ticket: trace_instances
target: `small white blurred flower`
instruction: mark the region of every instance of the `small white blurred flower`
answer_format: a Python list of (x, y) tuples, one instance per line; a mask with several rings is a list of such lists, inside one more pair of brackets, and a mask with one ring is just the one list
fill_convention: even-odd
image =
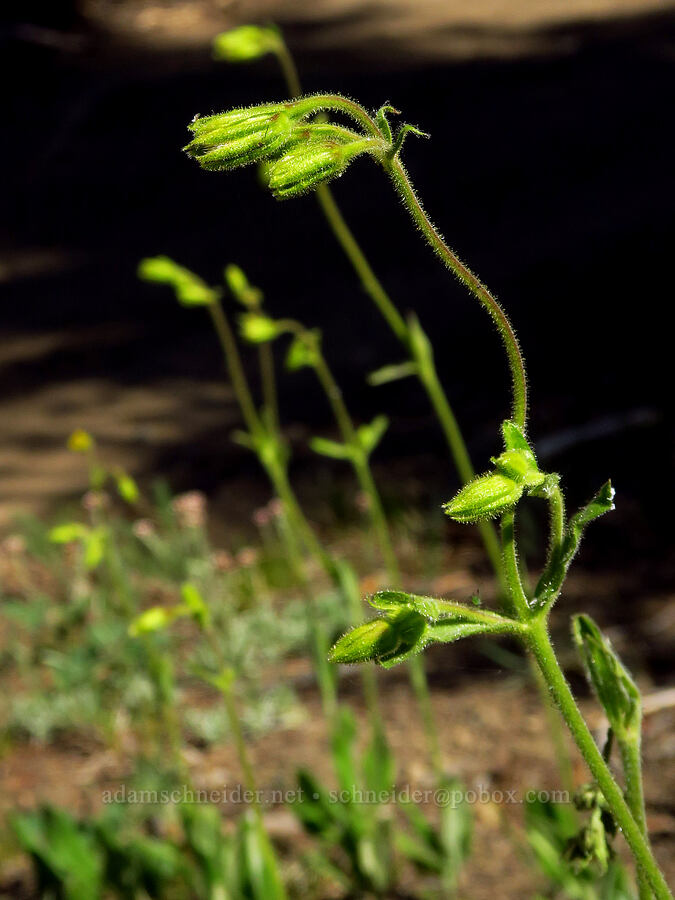
[(135, 536), (141, 540), (152, 538), (156, 533), (156, 528), (154, 523), (148, 518), (143, 518), (135, 521), (132, 526), (132, 531)]
[(204, 528), (206, 523), (207, 498), (201, 491), (191, 491), (173, 498), (172, 507), (180, 528)]
[(258, 560), (258, 551), (252, 547), (243, 547), (238, 553), (236, 558), (238, 563), (241, 567), (248, 568), (254, 566)]
[(20, 556), (26, 551), (26, 542), (22, 535), (14, 534), (6, 537), (0, 545), (0, 551), (9, 556)]
[(219, 572), (228, 572), (232, 570), (235, 564), (232, 555), (225, 550), (217, 550), (212, 553), (211, 560), (212, 564), (215, 570)]

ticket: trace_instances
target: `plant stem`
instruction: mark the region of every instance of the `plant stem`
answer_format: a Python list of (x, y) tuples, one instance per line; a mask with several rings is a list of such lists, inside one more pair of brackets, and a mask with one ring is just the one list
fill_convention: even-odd
[(515, 334), (507, 315), (498, 302), (486, 287), (447, 245), (426, 214), (398, 157), (392, 157), (385, 166), (399, 195), (414, 221), (434, 251), (444, 264), (469, 290), (480, 302), (493, 320), (501, 336), (507, 355), (511, 371), (513, 395), (513, 419), (521, 428), (525, 428), (527, 413), (527, 384), (523, 359)]
[(252, 434), (260, 431), (260, 421), (246, 377), (244, 372), (235, 337), (219, 301), (216, 301), (207, 306), (221, 346), (234, 392), (239, 405), (247, 427)]
[[(617, 733), (617, 741), (622, 761), (625, 783), (625, 798), (635, 820), (639, 826), (646, 840), (648, 840), (648, 836), (642, 774), (641, 757), (641, 744), (639, 732), (635, 738)], [(639, 900), (650, 900), (652, 895), (647, 876), (642, 867), (638, 866), (637, 872), (639, 895)]]
[[(355, 449), (355, 454), (352, 460), (353, 467), (361, 488), (368, 498), (371, 520), (393, 587), (401, 587), (401, 575), (382, 502), (366, 454), (362, 452), (354, 425), (339, 388), (322, 353), (317, 347), (315, 370), (329, 402), (344, 441)], [(423, 660), (419, 657), (412, 657), (407, 664), (411, 683), (420, 711), (432, 765), (436, 775), (440, 778), (443, 773), (440, 739), (434, 718), (429, 687)]]
[(407, 346), (408, 340), (408, 328), (405, 321), (380, 282), (343, 216), (328, 185), (320, 185), (315, 192), (322, 211), (338, 242), (358, 276), (364, 291), (368, 294), (391, 329), (400, 341)]
[(541, 670), (553, 698), (565, 720), (574, 740), (604, 796), (617, 823), (631, 849), (637, 865), (644, 873), (657, 900), (669, 900), (671, 894), (639, 824), (634, 818), (620, 788), (614, 779), (580, 712), (558, 661), (548, 633), (545, 617), (540, 616), (530, 621), (526, 640)]
[[(409, 330), (407, 324), (374, 272), (327, 185), (319, 185), (315, 192), (321, 210), (338, 243), (347, 257), (358, 277), (365, 292), (372, 300), (394, 334), (410, 353)], [(475, 474), (464, 439), (447, 397), (442, 387), (433, 361), (429, 361), (423, 372), (418, 372), (419, 379), (426, 391), (441, 426), (457, 472), (462, 483), (466, 484), (474, 478)], [(502, 574), (499, 540), (491, 522), (481, 522), (479, 528), (487, 553), (502, 590), (506, 594), (506, 587)], [(302, 94), (302, 87), (293, 58), (285, 42), (281, 40), (277, 55), (290, 96), (297, 97)]]
[(268, 412), (270, 426), (276, 430), (279, 430), (279, 418), (278, 401), (272, 348), (269, 343), (260, 344), (259, 351), (259, 361), (261, 376), (261, 382), (263, 402), (264, 407)]
[(515, 535), (515, 514), (513, 510), (502, 515), (501, 526), (504, 570), (510, 593), (510, 597), (515, 611), (521, 621), (526, 622), (530, 617), (530, 610), (528, 601), (522, 585), (518, 563)]
[[(428, 361), (419, 370), (419, 378), (426, 390), (447, 441), (455, 467), (462, 483), (467, 485), (475, 476), (475, 472), (462, 434), (456, 418), (441, 384), (433, 361)], [(479, 530), (488, 556), (502, 592), (508, 593), (503, 573), (499, 541), (494, 527), (491, 522), (479, 522)]]
[(230, 729), (234, 742), (238, 758), (242, 771), (245, 788), (253, 794), (256, 813), (261, 816), (260, 806), (258, 802), (256, 783), (253, 767), (250, 760), (236, 703), (231, 686), (222, 683), (219, 688), (223, 699)]

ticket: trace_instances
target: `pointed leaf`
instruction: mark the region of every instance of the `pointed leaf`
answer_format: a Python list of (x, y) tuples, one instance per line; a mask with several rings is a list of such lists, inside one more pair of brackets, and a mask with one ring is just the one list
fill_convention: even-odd
[(360, 426), (357, 430), (357, 436), (360, 444), (366, 455), (370, 455), (380, 442), (389, 425), (389, 421), (387, 417), (383, 415), (378, 415), (370, 424)]
[(578, 511), (570, 520), (567, 526), (560, 551), (553, 555), (546, 569), (539, 580), (535, 593), (536, 605), (541, 606), (558, 592), (563, 582), (570, 565), (577, 552), (586, 526), (595, 519), (614, 509), (614, 497), (615, 493), (610, 481), (607, 481), (588, 504)]
[(416, 363), (412, 359), (401, 363), (388, 365), (372, 372), (367, 377), (367, 383), (372, 386), (379, 386), (418, 374), (419, 369)]
[(341, 460), (347, 460), (352, 458), (354, 451), (349, 445), (335, 441), (319, 437), (311, 438), (310, 444), (310, 448), (318, 454), (331, 458)]
[(588, 679), (605, 712), (613, 730), (619, 738), (631, 731), (639, 731), (641, 714), (641, 695), (632, 678), (607, 639), (589, 615), (576, 615), (573, 620), (573, 633), (576, 645), (585, 667)]

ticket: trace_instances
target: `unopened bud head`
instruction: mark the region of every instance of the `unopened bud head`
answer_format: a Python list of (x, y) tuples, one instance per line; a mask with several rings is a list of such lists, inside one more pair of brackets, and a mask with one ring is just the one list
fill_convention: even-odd
[(498, 516), (515, 505), (522, 495), (523, 487), (511, 478), (498, 472), (477, 477), (458, 492), (454, 498), (443, 506), (445, 513), (455, 521), (463, 523), (470, 523)]
[(278, 31), (272, 27), (262, 27), (251, 25), (244, 25), (215, 36), (212, 46), (214, 59), (234, 63), (253, 61), (271, 52), (277, 51), (281, 45), (281, 39)]
[(227, 170), (253, 163), (274, 155), (281, 151), (291, 138), (294, 126), (302, 114), (295, 103), (278, 103), (234, 110), (226, 113), (196, 119), (188, 126), (194, 135), (193, 140), (183, 149), (205, 169), (213, 171)]
[[(299, 196), (312, 190), (319, 185), (342, 175), (350, 163), (358, 156), (368, 151), (373, 143), (370, 139), (344, 141), (340, 136), (315, 139), (311, 137), (311, 128), (305, 129), (310, 137), (293, 144), (271, 169), (269, 179), (269, 186), (274, 196), (278, 199)], [(316, 126), (325, 130), (326, 126)]]

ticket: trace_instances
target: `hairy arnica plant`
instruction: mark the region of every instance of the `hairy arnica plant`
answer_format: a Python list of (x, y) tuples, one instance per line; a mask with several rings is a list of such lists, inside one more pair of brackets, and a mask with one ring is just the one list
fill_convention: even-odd
[[(574, 617), (573, 634), (592, 686), (610, 724), (609, 747), (598, 748), (569, 688), (549, 636), (548, 621), (587, 525), (613, 508), (613, 488), (607, 482), (586, 506), (568, 518), (558, 475), (541, 470), (527, 435), (527, 386), (523, 357), (508, 317), (491, 293), (447, 245), (428, 218), (399, 157), (406, 135), (424, 133), (406, 123), (393, 130), (389, 119), (398, 112), (386, 104), (373, 115), (356, 102), (335, 94), (318, 94), (194, 119), (190, 126), (194, 137), (185, 149), (205, 170), (222, 171), (264, 161), (267, 183), (273, 195), (281, 200), (299, 196), (342, 175), (358, 157), (369, 157), (384, 170), (421, 233), (437, 255), (485, 308), (499, 331), (510, 364), (513, 410), (502, 426), (503, 450), (486, 473), (471, 479), (445, 506), (446, 515), (460, 523), (480, 523), (497, 518), (500, 526), (500, 556), (497, 565), (504, 592), (502, 611), (488, 611), (470, 600), (466, 603), (412, 595), (397, 589), (377, 592), (368, 601), (381, 615), (349, 631), (334, 646), (329, 657), (336, 663), (376, 662), (387, 668), (421, 652), (429, 643), (448, 643), (474, 635), (509, 635), (521, 641), (534, 660), (592, 775), (593, 839), (580, 842), (584, 852), (602, 858), (615, 827), (623, 833), (635, 860), (641, 899), (653, 897), (663, 900), (672, 896), (653, 856), (646, 830), (640, 760), (641, 698), (634, 682), (592, 620), (584, 614)], [(522, 497), (537, 497), (550, 507), (550, 533), (547, 560), (534, 590), (527, 589), (517, 550), (516, 519)], [(393, 322), (417, 363), (432, 359), (432, 351), (421, 330)], [(619, 745), (624, 777), (622, 787), (607, 765), (612, 740)], [(244, 46), (239, 58), (248, 59), (268, 49)], [(347, 124), (327, 120), (327, 114), (339, 115)], [(236, 53), (241, 41), (234, 48), (222, 47), (223, 54)]]

